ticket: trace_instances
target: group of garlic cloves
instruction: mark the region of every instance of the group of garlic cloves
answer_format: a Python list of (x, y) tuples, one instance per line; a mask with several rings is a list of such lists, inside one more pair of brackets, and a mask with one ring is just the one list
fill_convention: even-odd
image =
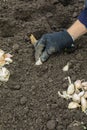
[(58, 95), (63, 98), (67, 99), (71, 99), (73, 100), (69, 103), (68, 108), (68, 109), (72, 109), (76, 108), (81, 107), (82, 111), (86, 113), (87, 107), (87, 82), (86, 82), (82, 80), (76, 80), (73, 84), (71, 81), (70, 77), (68, 77), (69, 84), (68, 87), (66, 91), (63, 91), (62, 95), (59, 90), (58, 93)]
[(0, 49), (0, 81), (7, 82), (9, 79), (10, 74), (9, 70), (5, 67), (3, 67), (7, 64), (13, 63), (12, 62), (12, 58), (11, 60), (12, 55), (8, 53), (6, 55), (4, 51)]

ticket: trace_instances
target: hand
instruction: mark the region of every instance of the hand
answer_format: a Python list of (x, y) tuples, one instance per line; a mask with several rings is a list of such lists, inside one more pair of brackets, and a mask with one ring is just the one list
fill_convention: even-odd
[(37, 43), (35, 47), (35, 60), (38, 61), (39, 57), (43, 63), (44, 62), (49, 58), (51, 54), (58, 52), (60, 52), (66, 48), (70, 48), (72, 46), (73, 42), (73, 40), (69, 34), (66, 30), (63, 31), (51, 33), (46, 34), (41, 37), (41, 38)]

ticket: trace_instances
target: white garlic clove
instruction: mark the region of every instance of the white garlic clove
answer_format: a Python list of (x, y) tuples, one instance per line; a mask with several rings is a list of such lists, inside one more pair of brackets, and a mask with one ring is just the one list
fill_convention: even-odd
[(81, 97), (81, 107), (83, 112), (85, 112), (87, 108), (87, 100), (83, 97)]
[(10, 58), (14, 56), (9, 53), (8, 53), (4, 55), (5, 57), (6, 58)]
[(76, 89), (78, 89), (82, 88), (82, 85), (81, 80), (76, 80), (74, 83)]
[(84, 87), (84, 90), (87, 91), (87, 87)]
[(78, 95), (80, 98), (85, 94), (84, 90), (83, 92), (82, 90)]
[(60, 93), (60, 91), (58, 91), (58, 95), (63, 98), (67, 98), (66, 97), (65, 95)]
[(70, 84), (67, 90), (67, 94), (72, 95), (74, 93), (75, 89), (74, 84)]
[(75, 102), (80, 103), (80, 98), (78, 94), (74, 93), (72, 97), (72, 100)]
[(60, 93), (60, 91), (58, 91), (58, 95), (63, 98), (65, 99), (69, 99), (73, 97), (69, 95), (68, 95), (66, 91), (63, 91), (63, 94)]
[(84, 94), (86, 92), (83, 91), (78, 94), (76, 93), (73, 94), (72, 99), (74, 102), (80, 103), (81, 99), (81, 98)]
[(0, 59), (0, 67), (3, 67), (5, 65), (5, 61), (4, 58), (2, 59)]
[(83, 90), (87, 91), (87, 82), (82, 82), (82, 84)]
[(63, 95), (67, 95), (67, 92), (65, 91), (63, 91)]
[(79, 94), (80, 92), (79, 88), (78, 90), (77, 88), (75, 91), (76, 94)]
[(68, 106), (68, 109), (74, 109), (80, 107), (80, 105), (78, 103), (74, 102), (70, 102)]
[(0, 81), (7, 82), (9, 79), (10, 73), (5, 67), (1, 67), (3, 68), (0, 68)]
[(40, 58), (38, 59), (40, 60), (36, 61), (35, 65), (42, 65), (42, 62)]
[(37, 40), (33, 34), (30, 35), (30, 40), (33, 45), (35, 46), (37, 42)]
[(8, 53), (6, 54), (5, 55), (3, 50), (0, 50), (0, 67), (4, 66), (6, 64), (12, 63), (12, 58), (11, 60), (12, 55)]
[(86, 91), (83, 97), (86, 98), (87, 98), (87, 91)]
[(5, 58), (6, 64), (12, 63), (12, 59), (10, 58)]
[(66, 66), (65, 64), (64, 68), (63, 66), (63, 71), (68, 71), (69, 69), (69, 61)]
[(87, 87), (87, 82), (82, 82), (82, 86), (85, 87)]

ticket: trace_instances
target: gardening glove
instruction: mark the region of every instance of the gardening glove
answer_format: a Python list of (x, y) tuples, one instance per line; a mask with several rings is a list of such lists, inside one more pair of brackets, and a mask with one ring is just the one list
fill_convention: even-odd
[(58, 52), (60, 53), (62, 51), (66, 48), (69, 49), (74, 47), (74, 46), (73, 42), (74, 43), (72, 38), (66, 30), (63, 30), (63, 31), (51, 33), (44, 34), (41, 38), (36, 44), (35, 49), (35, 60), (38, 61), (39, 57), (43, 63), (44, 62), (49, 58), (51, 54)]

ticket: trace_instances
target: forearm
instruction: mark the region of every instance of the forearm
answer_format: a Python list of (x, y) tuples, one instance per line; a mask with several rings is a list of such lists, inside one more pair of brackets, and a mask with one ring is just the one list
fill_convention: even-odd
[(87, 28), (83, 25), (85, 24), (82, 24), (78, 19), (68, 30), (67, 28), (67, 32), (71, 35), (71, 37), (75, 40), (79, 37), (86, 33), (87, 32)]
[(80, 14), (78, 17), (78, 20), (68, 29), (67, 30), (67, 31), (73, 38), (75, 40), (79, 37), (86, 33), (87, 31), (87, 6)]

